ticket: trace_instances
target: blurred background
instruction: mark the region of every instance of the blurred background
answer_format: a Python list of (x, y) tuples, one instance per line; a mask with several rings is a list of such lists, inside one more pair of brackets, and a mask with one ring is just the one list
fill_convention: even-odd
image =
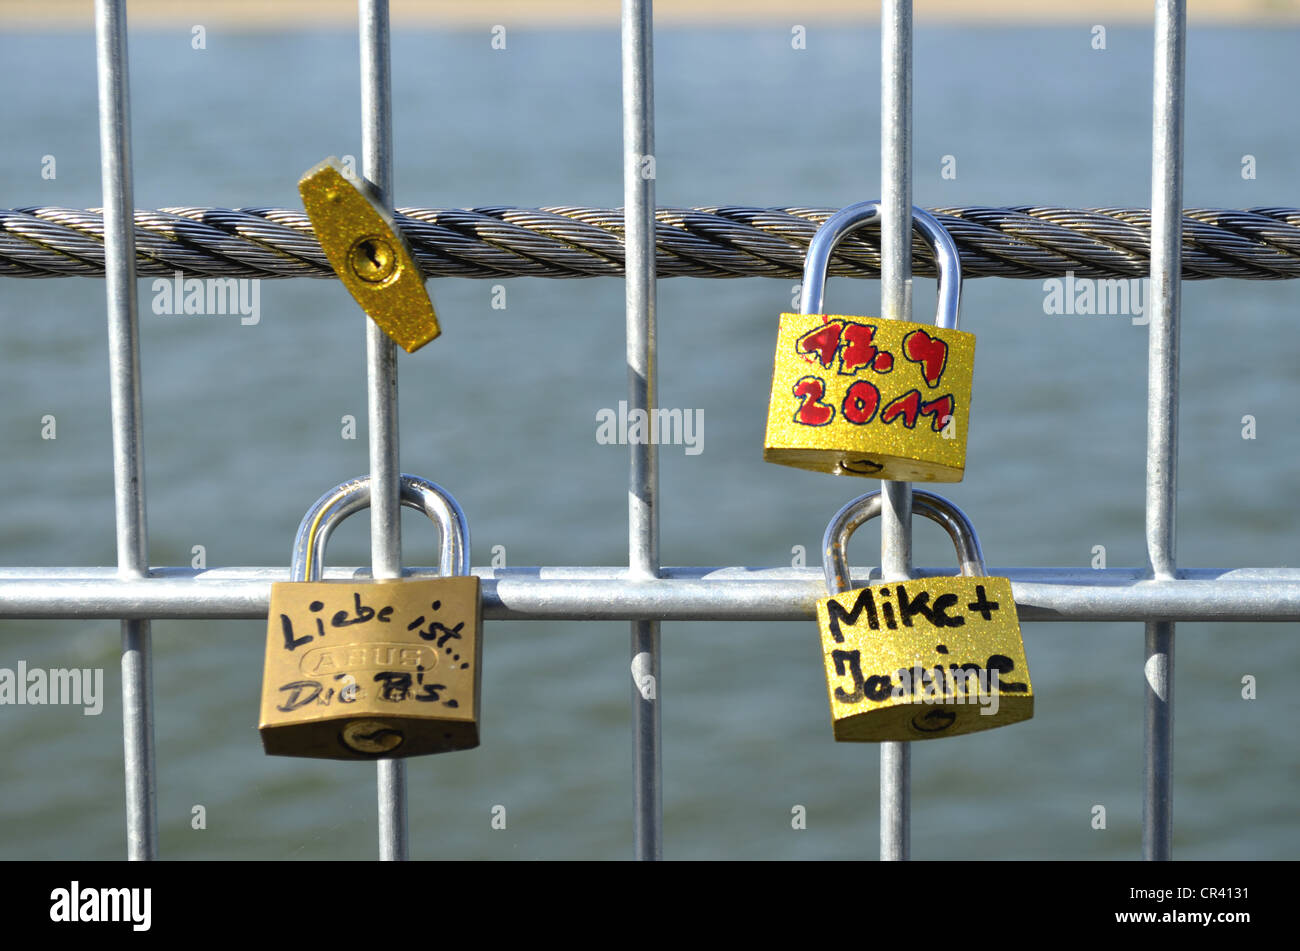
[[(626, 565), (627, 448), (596, 443), (596, 414), (626, 398), (622, 280), (431, 280), (445, 334), (400, 362), (402, 467), (450, 488), (469, 515), (476, 566), (501, 546), (507, 565)], [(262, 281), (259, 320), (153, 314), (150, 278), (140, 289), (150, 562), (186, 567), (201, 544), (209, 566), (286, 565), (300, 516), (325, 489), (367, 470), (363, 315), (337, 281)], [(1143, 566), (1147, 332), (1126, 316), (1048, 316), (1043, 281), (976, 279), (963, 287), (963, 327), (979, 335), (966, 480), (941, 489), (974, 519), (991, 566), (1090, 566), (1102, 545), (1109, 567)], [(987, 4), (990, 23), (947, 22), (951, 4), (919, 4), (915, 57), (915, 202), (926, 207), (1032, 204), (1091, 207), (1150, 205), (1152, 51), (1149, 4), (1075, 4), (1103, 11), (1071, 22), (1024, 23), (1011, 3)], [(596, 4), (473, 4), (478, 21), (440, 24), (394, 3), (395, 204), (428, 207), (622, 204), (618, 4)], [(721, 3), (696, 12), (664, 1), (655, 42), (658, 204), (838, 207), (879, 195), (879, 36), (876, 6), (854, 19), (843, 4), (766, 3), (756, 21)], [(874, 858), (877, 850), (877, 748), (831, 741), (815, 622), (663, 625), (664, 855), (682, 859)], [(487, 623), (482, 748), (410, 762), (411, 855), (417, 858), (625, 858), (631, 855), (631, 762), (627, 623)], [(240, 19), (234, 4), (131, 4), (130, 58), (136, 206), (300, 206), (297, 178), (326, 155), (361, 155), (355, 5), (316, 4), (296, 22)], [(1038, 700), (1032, 722), (914, 749), (913, 855), (918, 858), (1137, 858), (1141, 852), (1142, 624), (1033, 623), (1023, 627)], [(788, 566), (801, 545), (813, 565), (825, 523), (843, 502), (878, 485), (763, 464), (761, 450), (777, 315), (791, 306), (793, 280), (672, 280), (659, 282), (660, 405), (704, 412), (702, 452), (660, 448), (664, 564)], [(256, 731), (265, 623), (168, 620), (154, 624), (160, 850), (167, 859), (375, 857), (374, 767), (264, 757)], [(1184, 568), (1295, 565), (1300, 355), (1294, 283), (1217, 281), (1184, 285), (1178, 560)], [(0, 565), (115, 564), (104, 281), (79, 279), (0, 281)], [(1176, 664), (1175, 857), (1294, 858), (1300, 850), (1296, 809), (1298, 624), (1179, 624)], [(75, 707), (0, 706), (0, 858), (120, 858), (125, 856), (118, 623), (0, 621), (0, 667), (104, 667), (106, 703), (96, 718)], [(1185, 205), (1232, 208), (1297, 204), (1300, 132), (1293, 119), (1300, 35), (1292, 27), (1194, 18), (1188, 44)], [(91, 4), (0, 4), (0, 207), (98, 207), (101, 201)], [(878, 282), (833, 280), (827, 306), (843, 313), (878, 314)], [(330, 565), (366, 563), (369, 525), (359, 514), (334, 537)], [(432, 565), (435, 532), (410, 511), (402, 523), (407, 564)], [(940, 529), (917, 522), (917, 565), (955, 563)], [(1287, 17), (1296, 4), (1222, 4), (1230, 12)], [(854, 564), (878, 563), (878, 529), (854, 541)], [(916, 281), (917, 315), (930, 314), (934, 282)], [(57, 417), (57, 440), (40, 438), (44, 415)], [(1243, 676), (1257, 677), (1258, 699), (1242, 699)], [(1092, 829), (1093, 806), (1106, 806), (1107, 829)], [(493, 49), (491, 25), (505, 26), (506, 48)], [(792, 829), (793, 807), (806, 807), (807, 829)], [(206, 829), (192, 829), (193, 806), (205, 806)], [(794, 26), (806, 26), (806, 49), (792, 48)], [(503, 342), (530, 360), (502, 360)]]

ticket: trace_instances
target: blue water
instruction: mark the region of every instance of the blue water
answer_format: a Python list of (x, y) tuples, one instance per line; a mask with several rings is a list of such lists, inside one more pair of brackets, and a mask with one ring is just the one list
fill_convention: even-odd
[[(476, 566), (502, 545), (509, 566), (626, 564), (626, 448), (596, 443), (596, 413), (626, 398), (622, 281), (506, 280), (507, 308), (492, 309), (492, 281), (431, 281), (445, 336), (401, 363), (402, 466), (451, 488), (470, 517)], [(155, 565), (188, 565), (201, 544), (209, 566), (285, 564), (300, 515), (324, 489), (366, 470), (363, 317), (334, 281), (264, 281), (260, 321), (153, 315), (149, 281), (140, 282), (150, 557)], [(1124, 317), (1047, 317), (1042, 282), (982, 279), (964, 286), (962, 324), (980, 337), (966, 480), (942, 489), (975, 520), (991, 565), (1089, 566), (1100, 544), (1111, 567), (1145, 564), (1146, 331)], [(810, 623), (665, 624), (662, 680), (665, 855), (676, 858), (849, 858), (876, 854), (877, 750), (831, 742), (815, 627)], [(488, 623), (481, 749), (410, 762), (412, 856), (424, 858), (625, 858), (632, 848), (628, 627), (624, 623)], [(1080, 207), (1150, 204), (1150, 31), (1113, 29), (1098, 52), (1087, 29), (925, 29), (916, 32), (915, 201), (924, 206), (1039, 204)], [(914, 748), (913, 855), (925, 858), (1135, 858), (1141, 848), (1142, 624), (1039, 623), (1024, 628), (1039, 703), (1028, 724)], [(397, 204), (421, 206), (622, 204), (619, 50), (614, 32), (511, 32), (504, 52), (479, 33), (401, 33), (393, 48)], [(879, 194), (878, 33), (857, 27), (812, 29), (806, 51), (792, 51), (786, 30), (661, 30), (656, 40), (657, 190), (661, 205), (840, 206)], [(360, 156), (357, 39), (347, 33), (242, 34), (208, 30), (206, 51), (191, 50), (189, 31), (131, 34), (136, 206), (298, 206), (297, 177), (328, 154)], [(154, 623), (160, 852), (173, 859), (373, 857), (375, 797), (371, 766), (266, 758), (255, 731), (265, 624), (250, 621)], [(814, 553), (827, 519), (846, 499), (875, 485), (763, 464), (760, 453), (777, 313), (789, 308), (792, 280), (669, 280), (659, 284), (660, 405), (704, 411), (702, 452), (662, 448), (662, 560), (672, 565), (789, 565), (795, 545)], [(1300, 340), (1295, 333), (1296, 284), (1214, 280), (1184, 285), (1178, 555), (1183, 568), (1295, 565)], [(102, 280), (0, 281), (0, 562), (9, 565), (113, 565), (115, 557)], [(1297, 624), (1186, 624), (1178, 626), (1174, 851), (1179, 858), (1295, 858), (1300, 851), (1296, 806)], [(104, 621), (0, 622), (0, 667), (104, 667), (107, 701), (97, 718), (72, 707), (0, 706), (0, 858), (121, 858), (124, 840), (117, 623)], [(1292, 95), (1300, 72), (1295, 31), (1191, 30), (1188, 59), (1187, 206), (1295, 205), (1300, 149)], [(0, 36), (1, 207), (100, 205), (92, 36), (75, 34)], [(878, 285), (833, 281), (828, 300), (840, 312), (876, 313)], [(367, 561), (367, 521), (359, 515), (331, 543), (331, 564)], [(410, 512), (404, 520), (406, 561), (430, 565), (434, 533)], [(917, 564), (953, 563), (938, 528), (917, 526)], [(879, 533), (864, 529), (852, 560), (875, 564)], [(929, 312), (933, 282), (917, 281), (917, 313)], [(357, 440), (340, 438), (346, 414), (361, 421)], [(1258, 699), (1241, 699), (1242, 676), (1258, 678)], [(45, 414), (57, 417), (57, 440), (40, 439)], [(1256, 156), (1258, 178), (1241, 178), (1244, 154)], [(57, 178), (41, 178), (42, 156), (56, 156)], [(1092, 829), (1093, 806), (1106, 806), (1107, 829)], [(957, 178), (940, 177), (944, 155), (956, 157)], [(1241, 438), (1244, 415), (1255, 416), (1257, 439)], [(793, 807), (806, 807), (807, 829), (792, 829)]]

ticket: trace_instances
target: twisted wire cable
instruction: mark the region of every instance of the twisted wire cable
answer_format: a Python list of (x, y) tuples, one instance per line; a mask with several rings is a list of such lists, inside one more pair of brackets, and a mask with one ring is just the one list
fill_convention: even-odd
[[(425, 276), (494, 279), (513, 277), (579, 278), (623, 275), (623, 210), (568, 206), (532, 209), (494, 206), (469, 209), (400, 208), (396, 217)], [(964, 276), (1036, 279), (1073, 275), (1092, 278), (1137, 278), (1149, 275), (1150, 211), (1143, 208), (1072, 209), (1046, 206), (972, 207), (934, 209), (960, 249)], [(173, 207), (135, 213), (139, 275), (170, 276), (273, 278), (334, 276), (305, 213), (290, 209)], [(835, 209), (718, 206), (699, 208), (659, 208), (657, 214), (657, 270), (659, 276), (800, 278), (806, 249), (816, 229)], [(1300, 278), (1300, 208), (1264, 207), (1245, 210), (1189, 209), (1184, 212), (1183, 278), (1188, 279), (1233, 278), (1268, 280)], [(35, 278), (104, 275), (103, 220), (98, 210), (29, 207), (0, 211), (0, 276)], [(880, 274), (879, 230), (871, 229), (846, 237), (831, 260), (831, 275), (872, 278)], [(918, 235), (913, 246), (916, 274), (935, 276), (933, 256)]]

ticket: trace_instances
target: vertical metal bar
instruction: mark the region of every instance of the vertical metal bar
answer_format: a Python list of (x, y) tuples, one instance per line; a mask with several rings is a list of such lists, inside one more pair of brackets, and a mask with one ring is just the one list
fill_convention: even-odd
[[(400, 471), (396, 346), (372, 319), (364, 317), (366, 338), (369, 453), (371, 476), (370, 522), (372, 574), (375, 579), (401, 578)], [(385, 205), (392, 210), (392, 135), (389, 0), (359, 0), (363, 145), (363, 173)], [(405, 762), (400, 759), (384, 759), (377, 762), (378, 824), (379, 850), (381, 860), (404, 860), (408, 858), (407, 793)]]
[[(911, 320), (912, 174), (912, 42), (913, 8), (911, 0), (887, 0), (882, 4), (881, 119), (881, 286), (883, 315), (890, 319)], [(907, 860), (910, 855), (910, 743), (885, 743), (881, 745), (880, 856), (882, 860)], [(907, 579), (912, 573), (911, 487), (909, 483), (882, 481), (882, 576), (886, 579)]]
[[(651, 0), (622, 0), (622, 70), (626, 276), (626, 330), (630, 412), (641, 410), (651, 415), (656, 404), (656, 273), (653, 67), (653, 16)], [(634, 856), (641, 861), (662, 858), (662, 815), (660, 717), (660, 627), (658, 621), (634, 621), (631, 625), (634, 785)], [(658, 457), (654, 439), (630, 446), (629, 511), (629, 576), (652, 579), (659, 574)]]
[[(1154, 579), (1176, 578), (1175, 546), (1179, 391), (1179, 366), (1186, 19), (1186, 0), (1156, 0), (1155, 13), (1152, 196), (1151, 320), (1149, 325), (1147, 481), (1146, 486), (1146, 532), (1148, 556)], [(1143, 856), (1150, 861), (1171, 859), (1174, 623), (1157, 621), (1145, 625), (1145, 665)]]
[[(147, 532), (142, 437), (142, 412), (135, 260), (133, 179), (131, 149), (125, 0), (96, 0), (95, 12), (105, 251), (118, 576), (140, 579), (148, 574)], [(157, 857), (157, 828), (150, 621), (125, 619), (122, 623), (122, 659), (123, 727), (128, 859), (147, 860)]]
[(1174, 622), (1146, 622), (1144, 643), (1145, 663), (1144, 744), (1143, 859), (1153, 861), (1166, 861), (1172, 859), (1172, 785), (1174, 630)]

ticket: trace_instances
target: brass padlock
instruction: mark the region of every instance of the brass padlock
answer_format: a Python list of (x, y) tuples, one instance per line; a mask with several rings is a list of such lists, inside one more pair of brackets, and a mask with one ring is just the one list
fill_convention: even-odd
[(829, 218), (815, 233), (806, 256), (799, 314), (781, 314), (764, 447), (765, 461), (819, 471), (901, 481), (956, 482), (963, 479), (975, 343), (974, 335), (957, 330), (961, 278), (960, 259), (955, 243), (935, 217), (914, 207), (914, 221), (933, 247), (939, 270), (938, 306), (935, 326), (896, 320), (821, 314), (829, 259), (839, 241), (851, 231), (879, 220), (879, 201), (851, 205)]
[(1007, 725), (1033, 717), (1033, 694), (1018, 617), (1009, 579), (988, 577), (975, 530), (961, 509), (936, 494), (914, 491), (913, 510), (939, 523), (954, 540), (961, 562), (961, 577), (944, 576), (878, 584), (847, 591), (850, 581), (846, 551), (848, 539), (860, 525), (881, 513), (880, 492), (867, 493), (844, 506), (829, 523), (823, 541), (823, 563), (830, 596), (816, 604), (834, 735), (839, 741), (904, 741), (946, 737)]
[(479, 578), (469, 574), (469, 538), (465, 516), (453, 497), (434, 483), (409, 475), (401, 475), (401, 504), (422, 510), (440, 529), (439, 578), (380, 581), (319, 581), (328, 537), (344, 518), (370, 505), (369, 476), (345, 482), (320, 498), (302, 519), (294, 545), (290, 582), (272, 584), (259, 730), (267, 754), (340, 759), (403, 757), (478, 747), (481, 686), (481, 602)]

